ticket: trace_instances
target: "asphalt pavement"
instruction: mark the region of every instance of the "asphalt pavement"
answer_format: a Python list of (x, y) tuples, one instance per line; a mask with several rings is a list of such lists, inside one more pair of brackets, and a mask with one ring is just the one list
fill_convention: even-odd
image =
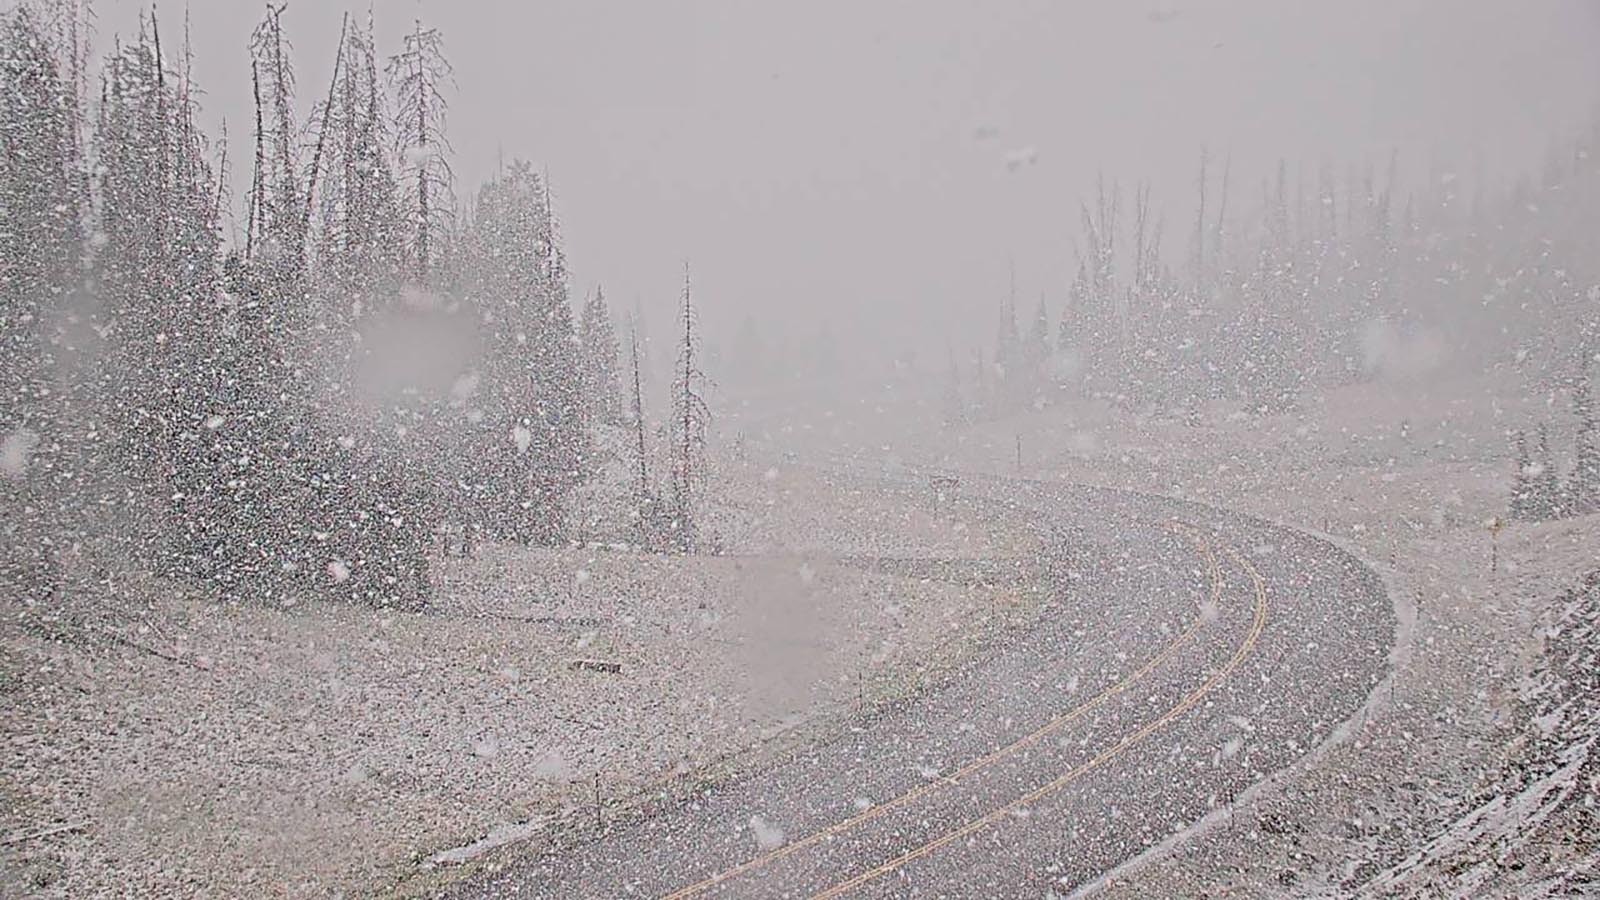
[(1046, 896), (1084, 884), (1215, 809), (1304, 755), (1358, 708), (1384, 673), (1394, 626), (1393, 609), (1376, 574), (1327, 541), (1253, 518), (1186, 502), (1120, 491), (989, 478), (966, 481), (962, 490), (1025, 510), (1049, 530), (1050, 597), (1037, 622), (917, 701), (863, 720), (836, 739), (639, 821), (614, 824), (574, 847), (534, 850), (450, 889), (452, 897), (845, 897)]

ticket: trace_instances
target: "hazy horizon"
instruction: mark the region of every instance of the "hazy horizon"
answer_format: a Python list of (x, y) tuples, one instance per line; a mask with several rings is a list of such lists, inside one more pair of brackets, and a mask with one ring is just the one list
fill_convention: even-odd
[[(693, 261), (697, 300), (711, 338), (725, 342), (747, 313), (765, 322), (766, 330), (804, 333), (828, 320), (849, 353), (868, 347), (878, 356), (987, 342), (1013, 265), (1024, 316), (1043, 294), (1055, 316), (1074, 270), (1080, 206), (1100, 176), (1123, 187), (1149, 182), (1154, 212), (1166, 220), (1164, 257), (1176, 267), (1188, 256), (1199, 150), (1210, 149), (1213, 185), (1231, 158), (1233, 210), (1249, 213), (1280, 158), (1293, 173), (1371, 165), (1382, 176), (1393, 154), (1410, 183), (1431, 169), (1496, 177), (1537, 168), (1551, 143), (1588, 125), (1600, 66), (1600, 11), (1580, 0), (1519, 4), (1438, 2), (1286, 4), (1254, 0), (1154, 4), (895, 2), (753, 9), (728, 0), (673, 5), (561, 2), (494, 10), (482, 3), (376, 2), (373, 10), (385, 54), (416, 16), (441, 30), (457, 76), (449, 120), (459, 198), (465, 203), (502, 160), (522, 156), (549, 171), (563, 223), (577, 300), (601, 283), (617, 309), (640, 304), (658, 324), (679, 290), (683, 260)], [(207, 133), (228, 118), (236, 148), (248, 142), (249, 82), (245, 43), (264, 6), (255, 0), (217, 0), (189, 7)], [(285, 18), (295, 49), (302, 112), (324, 91), (343, 10), (365, 17), (365, 3), (291, 3)], [(141, 3), (101, 0), (98, 46), (134, 29)], [(181, 27), (182, 4), (156, 3), (169, 36)]]

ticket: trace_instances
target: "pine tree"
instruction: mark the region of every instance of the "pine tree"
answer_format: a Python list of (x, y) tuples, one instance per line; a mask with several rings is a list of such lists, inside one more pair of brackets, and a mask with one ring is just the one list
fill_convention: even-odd
[(619, 349), (609, 310), (602, 290), (597, 289), (596, 293), (585, 303), (580, 321), (579, 332), (583, 353), (583, 397), (587, 416), (591, 422), (617, 426), (622, 423), (618, 362)]
[(1528, 449), (1525, 433), (1519, 430), (1514, 434), (1515, 458), (1515, 468), (1510, 496), (1509, 516), (1515, 521), (1530, 521), (1536, 519), (1534, 489), (1533, 483), (1537, 474)]
[(972, 408), (980, 418), (994, 413), (993, 405), (995, 392), (993, 388), (989, 367), (985, 360), (981, 346), (975, 352), (973, 367), (974, 373)]
[(636, 445), (636, 468), (637, 472), (636, 491), (640, 503), (651, 494), (648, 472), (648, 460), (646, 444), (646, 431), (637, 322), (630, 327), (630, 353), (632, 380), (632, 416)]
[(1025, 378), (1032, 402), (1041, 403), (1043, 398), (1041, 392), (1046, 383), (1047, 367), (1050, 355), (1050, 321), (1045, 299), (1041, 294), (1035, 315), (1024, 343), (1022, 355)]
[(81, 427), (64, 405), (71, 395), (61, 383), (62, 368), (73, 364), (60, 354), (74, 345), (66, 329), (80, 282), (81, 217), (87, 204), (82, 189), (78, 87), (72, 74), (77, 47), (59, 40), (33, 10), (24, 5), (0, 14), (0, 155), (0, 371), (0, 579), (0, 589), (37, 601), (51, 596), (60, 585), (55, 551), (72, 540), (69, 509), (87, 507), (83, 497), (71, 501), (57, 489), (73, 486), (82, 476), (64, 448), (76, 446), (66, 432)]
[(544, 542), (556, 540), (564, 530), (563, 505), (568, 494), (585, 476), (587, 452), (580, 349), (569, 302), (565, 262), (548, 187), (526, 162), (518, 160), (480, 190), (474, 219), (466, 233), (466, 293), (484, 324), (483, 405), (485, 416), (477, 427), (482, 469), (474, 478), (472, 503), (482, 526), (509, 540)]
[[(187, 45), (180, 75), (173, 72), (155, 18), (143, 20), (137, 40), (111, 57), (97, 133), (100, 232), (106, 236), (94, 266), (111, 314), (118, 431), (137, 487), (133, 522), (158, 522), (163, 550), (158, 560), (169, 572), (206, 578), (264, 601), (308, 587), (333, 587), (335, 594), (380, 605), (421, 605), (428, 594), (425, 536), (432, 532), (427, 500), (391, 451), (370, 441), (336, 440), (320, 426), (315, 391), (306, 389), (296, 341), (309, 316), (306, 231), (316, 179), (299, 170), (292, 106), (293, 76), (279, 8), (270, 6), (251, 43), (257, 101), (256, 153), (243, 255), (231, 253), (219, 272), (219, 190), (196, 125)], [(327, 575), (336, 561), (341, 576)]]
[(1573, 393), (1573, 413), (1577, 421), (1576, 434), (1575, 465), (1570, 477), (1569, 508), (1572, 514), (1579, 515), (1600, 511), (1600, 427), (1597, 423), (1591, 392), (1590, 377), (1585, 360), (1580, 366)]
[(1007, 297), (1001, 303), (994, 361), (1005, 402), (1009, 402), (1021, 380), (1023, 364), (1023, 349), (1016, 316), (1016, 293), (1015, 276), (1013, 272)]
[(392, 293), (398, 288), (404, 240), (404, 227), (395, 172), (389, 149), (391, 141), (385, 91), (378, 72), (373, 25), (370, 15), (364, 31), (348, 30), (345, 38), (344, 67), (330, 110), (329, 143), (331, 154), (323, 190), (323, 254), (331, 262), (332, 274), (353, 305), (350, 316), (357, 319), (363, 306), (370, 306), (376, 293)]
[(1096, 205), (1092, 213), (1087, 204), (1081, 206), (1081, 218), (1086, 247), (1083, 261), (1086, 276), (1082, 295), (1072, 300), (1079, 324), (1074, 330), (1080, 345), (1080, 353), (1088, 383), (1120, 384), (1125, 351), (1124, 338), (1125, 310), (1117, 288), (1116, 267), (1116, 239), (1119, 219), (1120, 193), (1114, 185), (1108, 194), (1103, 181), (1098, 186)]
[(227, 318), (218, 293), (219, 213), (214, 179), (194, 118), (195, 107), (186, 45), (181, 73), (174, 73), (163, 45), (159, 20), (142, 16), (137, 40), (119, 48), (110, 60), (96, 141), (98, 146), (99, 233), (105, 236), (94, 263), (108, 314), (116, 379), (106, 383), (127, 472), (160, 516), (139, 516), (136, 521), (157, 523), (163, 535), (161, 562), (180, 567), (201, 554), (208, 527), (201, 513), (219, 484), (219, 474), (204, 450), (210, 436), (203, 426), (223, 375), (216, 339)]
[(1548, 426), (1542, 422), (1537, 427), (1537, 448), (1534, 466), (1536, 475), (1533, 480), (1533, 517), (1539, 520), (1558, 518), (1564, 515), (1560, 478), (1549, 441)]
[(1207, 171), (1209, 156), (1207, 149), (1202, 145), (1200, 156), (1197, 183), (1197, 208), (1195, 228), (1191, 240), (1192, 268), (1192, 283), (1199, 289), (1208, 282), (1208, 269), (1206, 251), (1207, 238), (1206, 203)]
[(695, 514), (697, 493), (704, 483), (704, 463), (707, 435), (710, 419), (709, 408), (704, 399), (705, 379), (697, 364), (699, 344), (695, 330), (696, 318), (691, 301), (689, 270), (686, 263), (680, 320), (682, 335), (673, 383), (672, 431), (673, 445), (672, 490), (674, 525), (674, 542), (681, 552), (693, 552), (699, 545)]
[(1062, 311), (1057, 340), (1057, 349), (1064, 352), (1080, 351), (1082, 345), (1081, 334), (1086, 325), (1083, 321), (1083, 305), (1087, 300), (1088, 283), (1086, 266), (1080, 261), (1077, 271), (1068, 292), (1067, 302)]

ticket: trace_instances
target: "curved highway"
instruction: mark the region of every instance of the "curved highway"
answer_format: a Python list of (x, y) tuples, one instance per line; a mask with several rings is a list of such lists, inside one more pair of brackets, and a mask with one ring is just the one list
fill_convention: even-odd
[(1050, 530), (1052, 596), (1036, 625), (919, 700), (860, 723), (845, 735), (741, 780), (714, 788), (664, 813), (611, 828), (583, 844), (513, 860), (504, 869), (452, 887), (450, 897), (727, 897), (1038, 896), (1082, 885), (1234, 798), (1252, 784), (1304, 755), (1359, 706), (1383, 674), (1394, 625), (1392, 607), (1375, 573), (1325, 541), (1252, 518), (1165, 498), (1118, 491), (985, 478), (981, 495), (1026, 509)]

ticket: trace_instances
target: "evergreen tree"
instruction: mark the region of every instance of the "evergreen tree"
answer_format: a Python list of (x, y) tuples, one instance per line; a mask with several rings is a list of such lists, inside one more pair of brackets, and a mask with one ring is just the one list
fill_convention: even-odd
[(1098, 187), (1096, 204), (1092, 212), (1086, 203), (1080, 209), (1086, 249), (1083, 261), (1086, 276), (1083, 293), (1073, 301), (1079, 324), (1073, 329), (1078, 340), (1086, 379), (1091, 386), (1108, 387), (1122, 384), (1124, 308), (1117, 288), (1116, 265), (1116, 241), (1119, 225), (1120, 193), (1114, 185), (1108, 194), (1103, 181)]
[(1041, 294), (1035, 315), (1022, 349), (1023, 368), (1031, 402), (1036, 404), (1042, 402), (1042, 390), (1046, 383), (1047, 367), (1050, 355), (1050, 325), (1048, 311), (1044, 296)]
[(428, 501), (390, 448), (377, 441), (329, 435), (315, 390), (307, 390), (297, 338), (310, 318), (305, 233), (316, 179), (299, 172), (292, 109), (293, 76), (279, 7), (271, 7), (251, 41), (257, 104), (256, 153), (243, 255), (233, 254), (218, 272), (220, 195), (196, 125), (186, 49), (182, 74), (172, 72), (155, 19), (143, 21), (138, 38), (111, 58), (97, 136), (100, 232), (105, 236), (95, 269), (110, 311), (119, 433), (137, 491), (132, 521), (154, 521), (162, 539), (159, 562), (171, 572), (207, 578), (267, 601), (307, 588), (332, 588), (331, 593), (382, 605), (420, 605), (427, 597)]
[(35, 11), (25, 6), (0, 13), (0, 151), (0, 355), (0, 543), (0, 588), (30, 599), (44, 599), (57, 589), (56, 550), (70, 540), (65, 504), (57, 489), (73, 486), (80, 474), (62, 450), (73, 443), (66, 433), (76, 419), (63, 408), (62, 349), (72, 349), (72, 341), (62, 339), (72, 299), (80, 284), (81, 217), (87, 203), (82, 191), (77, 88), (69, 73), (77, 52), (73, 46), (61, 46)]
[(1570, 513), (1579, 515), (1600, 511), (1600, 427), (1597, 423), (1591, 392), (1590, 378), (1585, 359), (1580, 367), (1573, 393), (1573, 413), (1577, 421), (1575, 463), (1570, 479), (1570, 487), (1568, 492)]
[(618, 376), (618, 359), (619, 349), (610, 314), (602, 290), (598, 290), (585, 304), (580, 321), (579, 332), (583, 352), (582, 391), (585, 407), (590, 421), (610, 425), (622, 424), (620, 388)]
[(0, 130), (0, 208), (5, 220), (0, 229), (0, 402), (0, 418), (0, 429), (41, 428), (50, 395), (55, 350), (51, 330), (68, 293), (78, 287), (82, 204), (74, 169), (77, 122), (72, 118), (67, 100), (70, 88), (61, 71), (58, 50), (32, 11), (26, 5), (2, 14), (0, 30)]
[(1027, 389), (1026, 350), (1018, 325), (1016, 311), (1016, 282), (1014, 268), (1011, 273), (1008, 294), (1000, 303), (1000, 320), (997, 334), (994, 364), (996, 378), (993, 400), (996, 405), (995, 412), (1008, 412), (1020, 403)]
[(126, 469), (158, 516), (137, 515), (134, 521), (155, 523), (163, 536), (161, 558), (166, 565), (184, 567), (203, 553), (207, 535), (223, 527), (203, 514), (222, 482), (205, 448), (213, 434), (203, 424), (218, 413), (211, 406), (225, 376), (218, 353), (218, 337), (226, 318), (218, 289), (219, 215), (215, 182), (194, 118), (195, 109), (186, 46), (182, 74), (174, 73), (163, 47), (158, 20), (142, 17), (138, 38), (111, 57), (97, 135), (100, 246), (95, 269), (108, 314), (116, 379), (108, 381), (121, 452), (131, 465)]
[(1515, 521), (1530, 521), (1536, 519), (1534, 481), (1537, 475), (1528, 448), (1525, 433), (1519, 430), (1514, 434), (1515, 458), (1515, 468), (1510, 496), (1509, 516)]
[(990, 372), (981, 347), (975, 351), (973, 367), (974, 371), (973, 395), (971, 407), (979, 417), (993, 414), (994, 391)]
[(1532, 509), (1533, 517), (1540, 520), (1558, 518), (1565, 514), (1561, 493), (1561, 483), (1552, 450), (1550, 446), (1547, 425), (1541, 421), (1537, 429), (1537, 448), (1534, 466), (1535, 474), (1532, 484), (1533, 505)]
[(582, 478), (587, 449), (578, 336), (572, 322), (564, 257), (547, 187), (527, 163), (519, 160), (480, 190), (474, 219), (467, 232), (467, 295), (483, 324), (484, 355), (482, 396), (485, 416), (477, 426), (480, 468), (473, 476), (472, 502), (482, 526), (510, 540), (548, 542), (557, 539), (564, 530), (563, 503)]

